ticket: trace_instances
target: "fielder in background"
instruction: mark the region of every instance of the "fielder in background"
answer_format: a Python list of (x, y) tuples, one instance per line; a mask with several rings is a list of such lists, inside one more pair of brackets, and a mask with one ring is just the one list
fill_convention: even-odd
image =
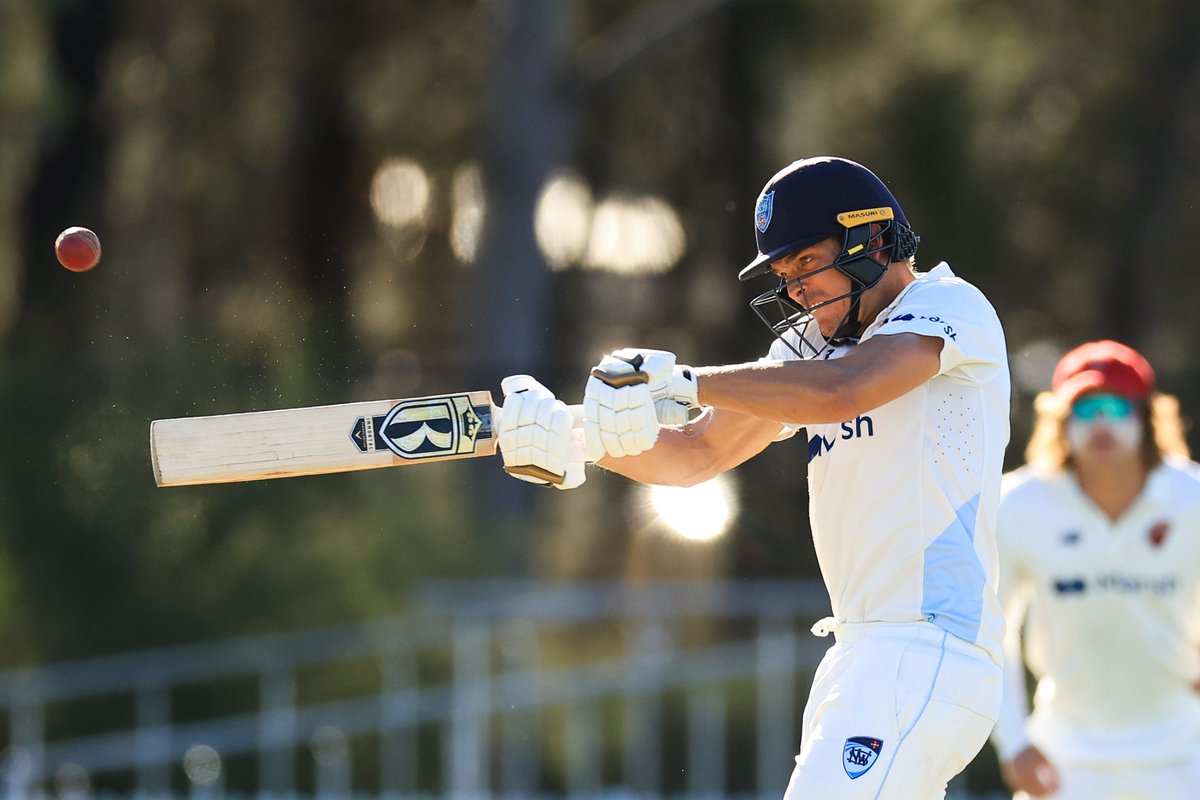
[[(1087, 342), (1063, 356), (1053, 375), (1052, 390), (1037, 397), (1035, 427), (1026, 452), (1027, 466), (1005, 477), (998, 523), (1002, 597), (1008, 616), (1004, 704), (993, 736), (1005, 780), (1017, 798), (1050, 797), (1060, 800), (1178, 800), (1200, 797), (1200, 698), (1194, 685), (1200, 675), (1196, 629), (1200, 619), (1200, 480), (1188, 455), (1176, 398), (1155, 392), (1155, 372), (1139, 353), (1115, 341)], [(1037, 682), (1032, 716), (1028, 712), (1022, 652)]]
[[(766, 358), (748, 364), (699, 368), (680, 366), (669, 352), (629, 347), (604, 357), (585, 387), (585, 432), (590, 459), (637, 482), (691, 486), (735, 467), (780, 440), (806, 429), (812, 536), (834, 615), (814, 625), (815, 635), (836, 635), (813, 680), (787, 798), (921, 800), (944, 797), (946, 784), (984, 747), (1000, 706), (1003, 622), (996, 592), (995, 518), (1009, 417), (1009, 377), (1003, 332), (994, 309), (980, 292), (941, 263), (926, 274), (915, 271), (917, 239), (892, 192), (866, 167), (841, 158), (821, 157), (794, 162), (770, 179), (758, 198), (754, 219), (759, 254), (738, 277), (774, 276), (776, 285), (751, 303), (777, 337)], [(513, 382), (504, 407), (500, 444), (508, 468), (561, 465), (566, 415), (560, 402), (540, 384)], [(547, 442), (544, 458), (527, 442)]]

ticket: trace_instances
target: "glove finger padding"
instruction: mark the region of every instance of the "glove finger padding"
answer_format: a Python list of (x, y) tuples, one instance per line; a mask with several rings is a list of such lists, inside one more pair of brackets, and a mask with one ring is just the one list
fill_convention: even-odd
[(585, 442), (588, 458), (594, 460), (606, 455), (617, 457), (636, 455), (655, 446), (659, 425), (682, 425), (688, 423), (694, 409), (699, 409), (697, 380), (691, 367), (676, 364), (676, 354), (667, 351), (635, 348), (623, 348), (605, 356), (593, 370), (585, 391)]
[(695, 372), (689, 367), (676, 362), (676, 354), (666, 350), (650, 350), (638, 348), (623, 348), (615, 351), (595, 368), (608, 367), (606, 374), (623, 362), (645, 375), (660, 425), (684, 425), (691, 417), (691, 410), (700, 408)]
[(565, 404), (555, 398), (551, 392), (530, 376), (510, 376), (501, 383), (505, 396), (498, 427), (498, 441), (503, 458), (505, 471), (521, 480), (542, 485), (553, 485), (561, 489), (574, 488), (582, 484), (586, 477), (582, 458), (573, 458), (570, 445), (572, 437), (572, 417)]
[(592, 374), (615, 386), (627, 384), (614, 382), (611, 378), (624, 379), (633, 369), (643, 374), (656, 408), (658, 422), (662, 425), (683, 425), (690, 419), (692, 410), (701, 408), (698, 401), (698, 385), (692, 367), (677, 364), (677, 355), (668, 351), (633, 348), (622, 348), (605, 357)]
[(653, 447), (657, 439), (659, 426), (649, 388), (643, 375), (635, 379), (637, 372), (629, 363), (606, 364), (607, 358), (593, 372), (585, 388), (584, 407), (584, 425), (585, 443), (588, 459), (597, 460), (607, 454), (613, 458), (637, 455)]

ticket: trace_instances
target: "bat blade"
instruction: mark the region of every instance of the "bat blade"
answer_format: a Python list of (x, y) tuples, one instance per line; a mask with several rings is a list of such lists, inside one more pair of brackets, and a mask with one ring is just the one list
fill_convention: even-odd
[(222, 415), (155, 420), (150, 425), (151, 461), (157, 486), (177, 486), (247, 481), (370, 469), (493, 455), (496, 451), (496, 409), (488, 390), (452, 394)]

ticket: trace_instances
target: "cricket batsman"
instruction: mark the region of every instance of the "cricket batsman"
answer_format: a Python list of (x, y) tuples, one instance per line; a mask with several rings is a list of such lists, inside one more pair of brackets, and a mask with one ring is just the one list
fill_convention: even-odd
[[(588, 457), (608, 469), (644, 483), (691, 486), (737, 466), (774, 443), (805, 430), (812, 536), (834, 615), (813, 626), (815, 635), (835, 637), (816, 673), (803, 716), (802, 738), (785, 798), (899, 800), (943, 798), (948, 781), (979, 753), (993, 728), (1001, 703), (1003, 620), (997, 594), (996, 516), (1004, 451), (1009, 435), (1009, 379), (1004, 332), (993, 308), (981, 292), (941, 263), (928, 272), (917, 272), (914, 258), (919, 240), (891, 190), (866, 167), (844, 158), (820, 157), (795, 161), (770, 179), (757, 199), (754, 220), (758, 254), (739, 274), (740, 279), (772, 278), (775, 284), (751, 303), (776, 337), (765, 358), (752, 363), (696, 368), (677, 364), (674, 353), (631, 346), (601, 358), (586, 383), (584, 409)], [(582, 464), (570, 464), (564, 445), (565, 406), (532, 378), (508, 379), (500, 441), (507, 468), (534, 482), (539, 470), (567, 477), (565, 488), (583, 482)]]

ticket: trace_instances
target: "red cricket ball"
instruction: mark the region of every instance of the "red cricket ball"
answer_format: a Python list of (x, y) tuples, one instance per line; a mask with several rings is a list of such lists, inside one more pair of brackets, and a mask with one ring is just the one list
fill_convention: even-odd
[(91, 269), (99, 262), (101, 255), (101, 245), (97, 236), (92, 230), (82, 227), (70, 227), (60, 233), (55, 242), (55, 250), (58, 260), (63, 267), (74, 272), (83, 272)]

